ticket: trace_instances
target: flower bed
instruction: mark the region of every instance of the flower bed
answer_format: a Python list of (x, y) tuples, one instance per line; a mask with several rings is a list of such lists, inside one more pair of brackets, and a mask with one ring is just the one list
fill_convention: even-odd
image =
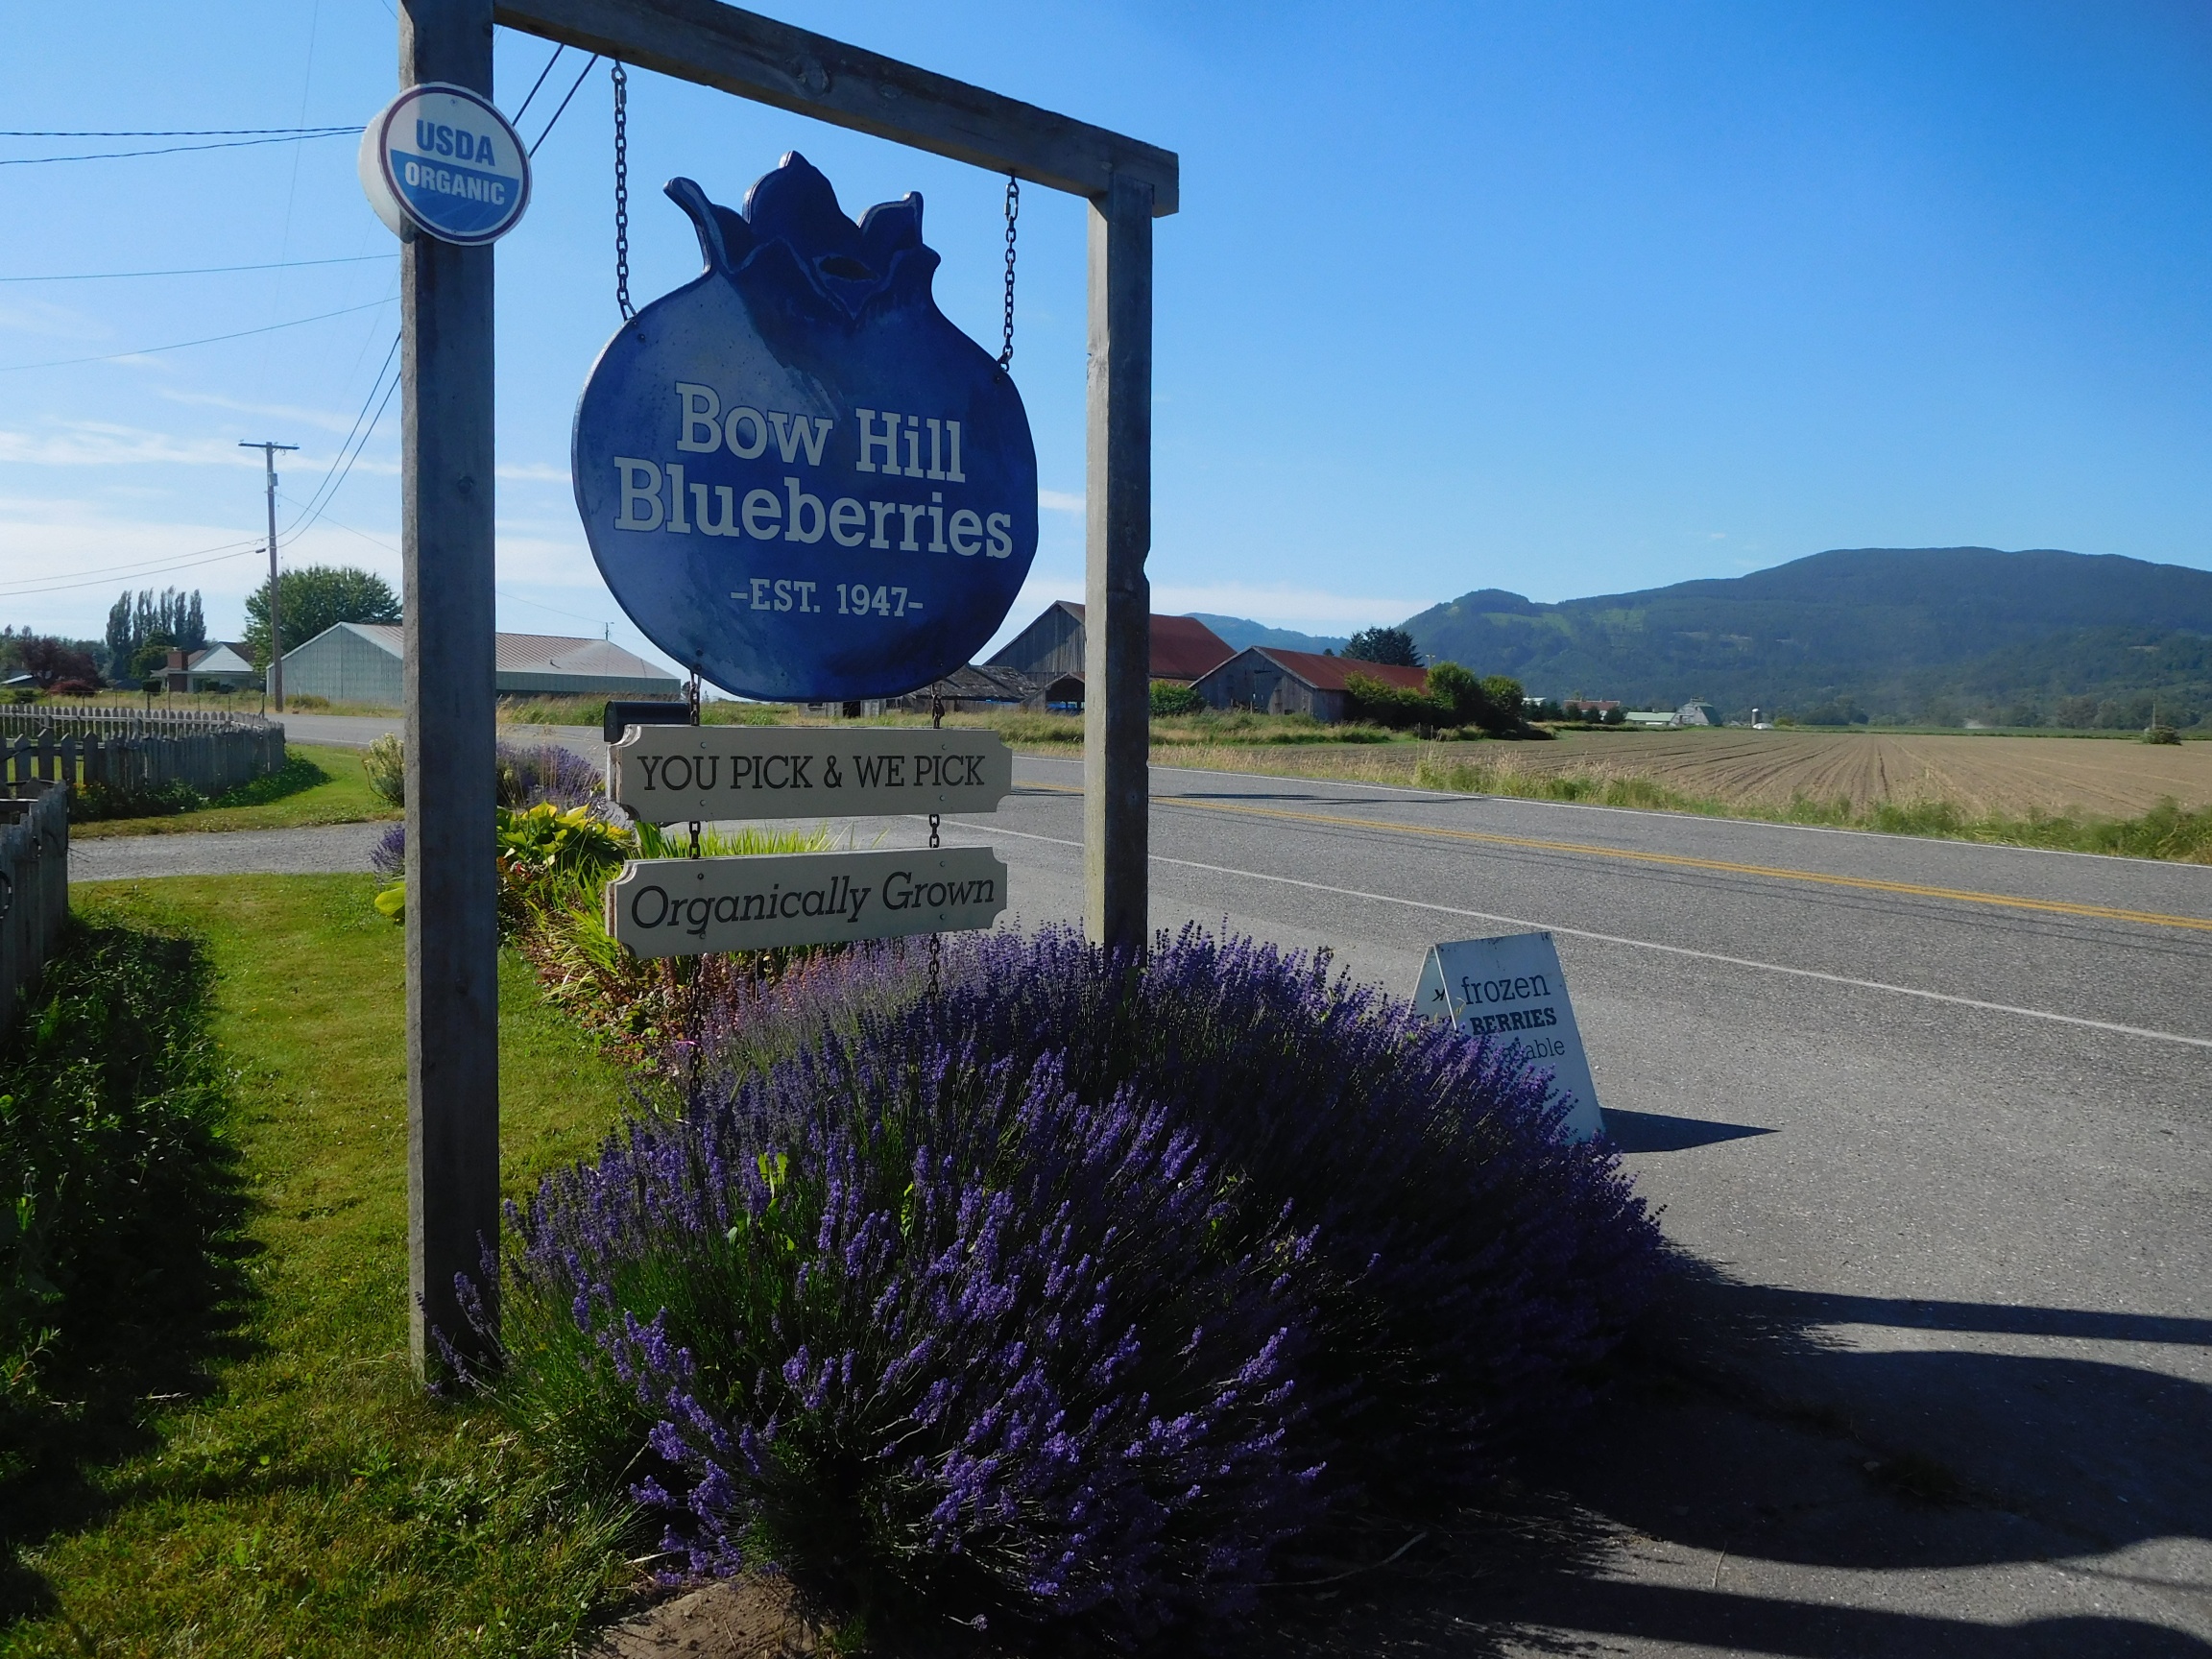
[(550, 1180), (513, 1219), (500, 1396), (518, 1421), (665, 1516), (671, 1568), (709, 1575), (772, 1559), (868, 1606), (1038, 1629), (1079, 1617), (1097, 1631), (1138, 1633), (1246, 1609), (1288, 1544), (1381, 1508), (1407, 1513), (1479, 1492), (1529, 1425), (1565, 1409), (1649, 1292), (1659, 1235), (1607, 1150), (1557, 1142), (1558, 1114), (1518, 1054), (1435, 1025), (1308, 960), (1190, 930), (1136, 965), (1061, 931), (947, 940), (934, 989), (919, 950), (871, 950), (815, 963), (759, 991), (734, 981), (657, 1070), (685, 1082), (684, 1109), (637, 1120), (593, 1163)]

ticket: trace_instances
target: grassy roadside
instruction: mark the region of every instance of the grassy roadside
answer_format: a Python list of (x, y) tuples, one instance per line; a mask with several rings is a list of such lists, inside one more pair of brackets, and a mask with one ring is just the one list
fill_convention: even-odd
[(1822, 802), (1800, 796), (1786, 806), (1684, 792), (1652, 779), (1599, 766), (1551, 771), (1523, 770), (1506, 759), (1469, 757), (1464, 750), (1421, 744), (1379, 754), (1365, 750), (1262, 751), (1226, 745), (1177, 751), (1153, 750), (1154, 764), (1262, 775), (1374, 782), (1455, 792), (1588, 804), (1720, 818), (1862, 830), (1878, 832), (2212, 864), (2212, 806), (2188, 810), (2170, 801), (2130, 819), (2081, 814), (1974, 815), (1944, 800), (1881, 804), (1859, 808), (1847, 801)]
[[(201, 1395), (142, 1402), (126, 1436), (59, 1485), (13, 1493), (5, 1504), (13, 1555), (0, 1546), (0, 1656), (198, 1651), (277, 1655), (564, 1651), (582, 1620), (630, 1579), (626, 1515), (560, 1484), (485, 1410), (424, 1403), (409, 1383), (402, 1319), (406, 1201), (402, 931), (372, 911), (373, 878), (242, 877), (84, 884), (74, 891), (78, 912), (94, 923), (198, 938), (212, 966), (211, 1031), (231, 1072), (231, 1140), (252, 1203), (249, 1312), (227, 1352), (209, 1355)], [(501, 966), (503, 1177), (511, 1193), (550, 1166), (589, 1153), (620, 1108), (622, 1084), (587, 1038), (546, 1009), (524, 964), (508, 956)]]
[(298, 828), (400, 818), (400, 811), (370, 789), (358, 750), (301, 744), (287, 745), (288, 765), (283, 772), (247, 784), (206, 808), (170, 815), (105, 820), (71, 824), (72, 839), (98, 839), (134, 835)]

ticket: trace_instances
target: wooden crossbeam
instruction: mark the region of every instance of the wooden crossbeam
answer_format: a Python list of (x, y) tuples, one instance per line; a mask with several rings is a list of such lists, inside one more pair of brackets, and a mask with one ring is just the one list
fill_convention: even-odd
[(1149, 185), (1155, 217), (1177, 211), (1179, 161), (1172, 152), (713, 0), (493, 0), (496, 23), (645, 68), (1090, 199), (1104, 196), (1117, 178)]

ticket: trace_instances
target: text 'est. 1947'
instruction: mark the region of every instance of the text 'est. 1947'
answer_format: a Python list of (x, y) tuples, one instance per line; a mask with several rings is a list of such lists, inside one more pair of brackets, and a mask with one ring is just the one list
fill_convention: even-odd
[(852, 852), (633, 861), (605, 890), (606, 925), (613, 937), (643, 958), (908, 936), (990, 927), (1007, 903), (1007, 868), (989, 848), (955, 847), (897, 852)]
[(670, 725), (631, 728), (610, 750), (609, 797), (642, 820), (658, 823), (737, 819), (989, 812), (1012, 790), (1012, 753), (997, 733), (967, 729), (699, 727)]

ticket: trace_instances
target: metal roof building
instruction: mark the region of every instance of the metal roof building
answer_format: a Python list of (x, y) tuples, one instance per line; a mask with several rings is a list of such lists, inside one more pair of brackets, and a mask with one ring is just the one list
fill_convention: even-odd
[[(503, 695), (604, 695), (664, 697), (678, 695), (683, 682), (630, 652), (602, 639), (504, 634), (496, 635), (495, 691)], [(402, 671), (405, 634), (399, 625), (339, 623), (285, 655), (282, 668), (287, 695), (310, 694), (340, 702), (399, 706), (403, 698)]]

